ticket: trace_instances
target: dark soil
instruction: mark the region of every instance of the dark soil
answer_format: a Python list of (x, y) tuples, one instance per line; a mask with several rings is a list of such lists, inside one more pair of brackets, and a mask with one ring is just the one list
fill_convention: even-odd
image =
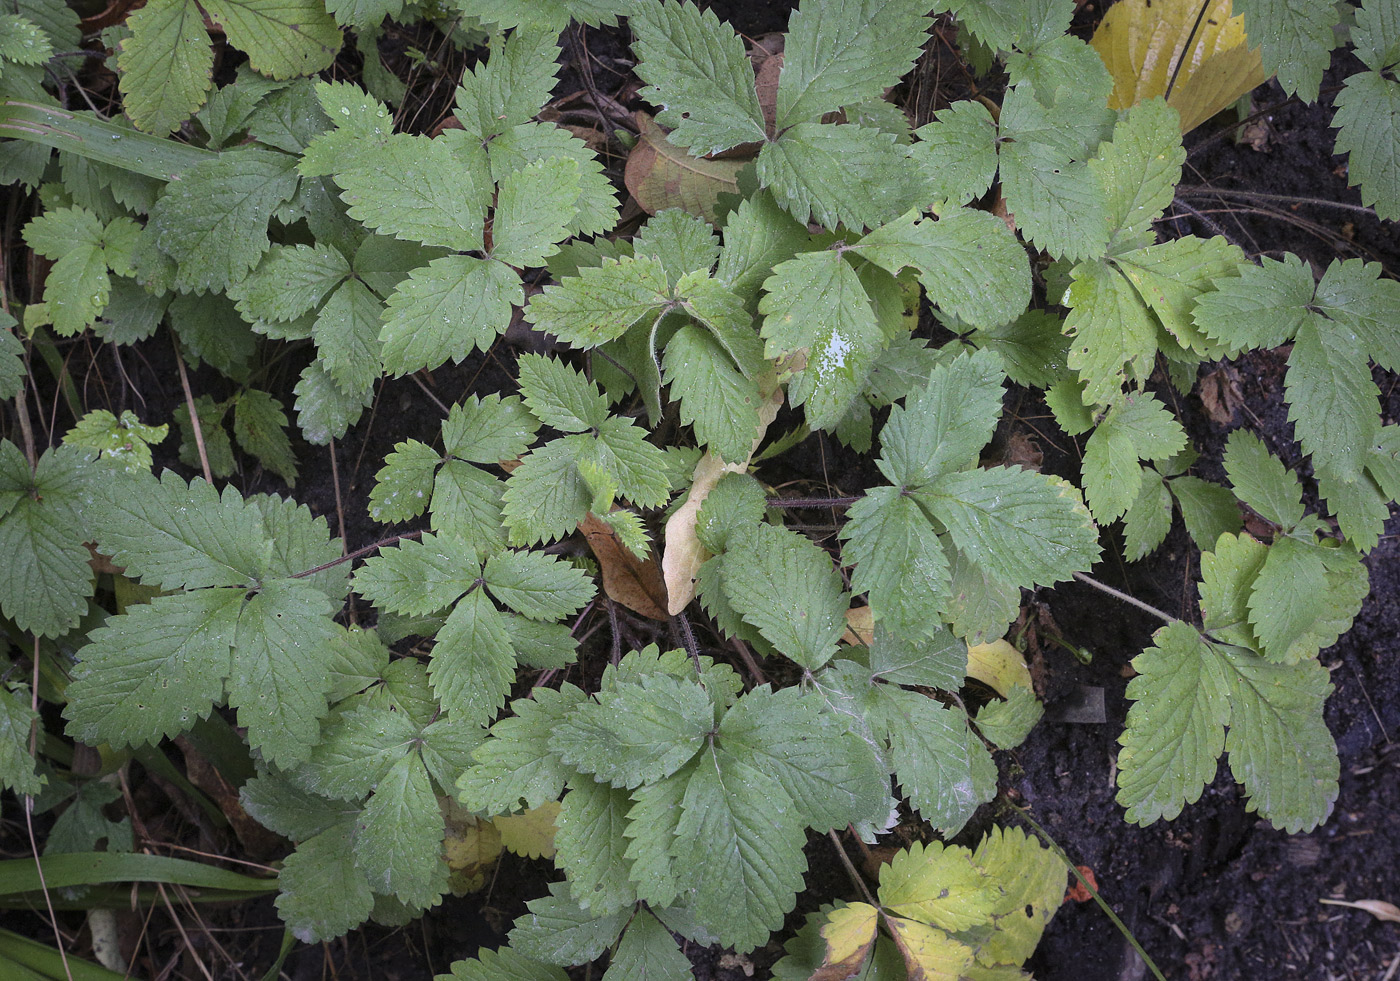
[[(1160, 623), (1084, 585), (1072, 584), (1026, 597), (1041, 626), (1094, 653), (1088, 665), (1048, 642), (1030, 651), (1048, 716), (1018, 751), (999, 754), (1001, 800), (1025, 807), (1076, 863), (1092, 869), (1105, 899), (1168, 979), (1390, 981), (1400, 960), (1400, 927), (1357, 910), (1320, 904), (1322, 898), (1400, 900), (1400, 523), (1393, 520), (1379, 546), (1367, 557), (1372, 591), (1351, 632), (1321, 656), (1336, 689), (1326, 708), (1342, 761), (1341, 792), (1332, 818), (1316, 832), (1288, 836), (1252, 814), (1223, 762), (1217, 780), (1176, 820), (1142, 828), (1126, 824), (1113, 795), (1117, 739), (1124, 726), (1128, 665)], [(1301, 106), (1271, 84), (1255, 93), (1255, 105), (1270, 108), (1240, 143), (1224, 128), (1193, 133), (1182, 197), (1158, 230), (1164, 235), (1224, 233), (1252, 254), (1298, 253), (1321, 267), (1337, 256), (1363, 255), (1400, 272), (1400, 242), (1395, 227), (1331, 203), (1359, 206), (1328, 128), (1331, 91), (1356, 65), (1339, 57), (1318, 106)], [(502, 344), (414, 380), (385, 381), (372, 413), (331, 449), (298, 445), (303, 478), (293, 495), (342, 531), (352, 549), (396, 532), (370, 522), (365, 504), (374, 473), (398, 440), (434, 440), (446, 405), (466, 394), (510, 391), (516, 348)], [(553, 867), (506, 855), (484, 893), (447, 901), (408, 928), (367, 927), (336, 943), (292, 953), (284, 977), (423, 980), (483, 946), (496, 946), (527, 900), (543, 895)], [(1247, 425), (1306, 480), (1311, 475), (1294, 442), (1281, 395), (1286, 353), (1264, 351), (1223, 368), (1242, 399), (1232, 421), (1221, 423), (1194, 394), (1176, 404), (1203, 459), (1203, 476), (1215, 477), (1226, 432)], [(1096, 904), (1066, 902), (1029, 966), (1042, 981), (1136, 981), (1151, 975), (1125, 938)], [(79, 346), (67, 352), (82, 397), (96, 405), (139, 408), (145, 418), (168, 419), (182, 399), (168, 342), (148, 342), (123, 355), (120, 371), (107, 351)], [(1097, 578), (1171, 614), (1193, 617), (1199, 555), (1178, 524), (1163, 546), (1140, 563), (1125, 565), (1109, 540)], [(870, 460), (816, 436), (761, 475), (791, 494), (855, 493), (876, 478)], [(228, 910), (204, 909), (203, 918), (227, 949), (228, 977), (258, 977), (273, 960), (281, 933), (270, 899)], [(636, 87), (623, 39), (614, 32), (589, 31), (566, 48), (566, 68), (557, 94), (593, 87), (633, 108)], [(1025, 392), (1011, 395), (1002, 437), (1025, 434), (1045, 452), (1046, 468), (1076, 478), (1082, 444), (1054, 430), (1042, 403)], [(922, 115), (967, 95), (971, 79), (937, 39), (905, 99)], [(167, 838), (237, 856), (238, 843), (179, 814), (178, 792), (151, 780), (136, 799), (157, 812)], [(199, 977), (188, 950), (211, 950), (201, 934), (184, 944), (163, 912), (151, 922), (142, 974)], [(787, 927), (824, 901), (856, 898), (827, 838), (811, 840), (808, 885)], [(712, 951), (692, 951), (698, 978), (767, 977), (786, 932), (743, 959)], [(709, 3), (749, 38), (783, 29), (792, 3)], [(614, 645), (606, 610), (600, 605), (583, 628), (582, 672), (596, 673)], [(670, 639), (664, 628), (617, 611), (622, 649)], [(1103, 692), (1104, 722), (1058, 722), (1069, 703), (1094, 690)], [(252, 468), (233, 481), (244, 492), (288, 492), (278, 479)], [(793, 516), (817, 539), (832, 534), (838, 514), (807, 511)], [(421, 128), (440, 117), (452, 86), (440, 85), (422, 100)], [(964, 834), (1016, 819), (1012, 808), (987, 805)], [(1400, 418), (1395, 377), (1377, 371), (1388, 424)], [(232, 390), (216, 372), (194, 372), (194, 389), (221, 398)], [(16, 914), (14, 927), (44, 937), (45, 919)], [(57, 398), (49, 425), (61, 433), (67, 423)], [(720, 650), (719, 639), (697, 622), (702, 646)], [(586, 83), (576, 60), (587, 50), (593, 81)], [(298, 365), (286, 365), (288, 390)]]

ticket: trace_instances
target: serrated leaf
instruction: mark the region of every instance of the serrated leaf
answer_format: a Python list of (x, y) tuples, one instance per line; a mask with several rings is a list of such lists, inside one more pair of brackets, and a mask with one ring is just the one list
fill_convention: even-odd
[(359, 801), (371, 792), (396, 764), (413, 751), (422, 730), (405, 712), (361, 702), (357, 707), (346, 711), (338, 708), (323, 728), (321, 740), (295, 774), (296, 784), (319, 795), (345, 801)]
[(444, 450), (449, 455), (468, 462), (485, 464), (514, 459), (524, 453), (540, 425), (536, 418), (526, 410), (519, 397), (492, 395), (483, 398), (468, 394), (460, 403), (454, 404), (442, 426)]
[(557, 250), (558, 243), (565, 239), (577, 209), (576, 205), (580, 192), (578, 163), (568, 158), (557, 157), (535, 163), (512, 173), (500, 183), (492, 227), (493, 239), (491, 255), (498, 260), (517, 267), (539, 267)]
[(1265, 657), (1274, 662), (1284, 662), (1290, 647), (1317, 619), (1323, 610), (1327, 587), (1326, 570), (1318, 547), (1287, 538), (1280, 538), (1271, 545), (1264, 562), (1252, 585), (1249, 601), (1249, 617)]
[(504, 486), (500, 480), (479, 468), (455, 459), (449, 459), (439, 468), (433, 482), (430, 524), (433, 530), (445, 536), (461, 538), (471, 546), (479, 557), (495, 552), (505, 545), (505, 532), (502, 516), (501, 499)]
[(1104, 187), (1109, 225), (1118, 240), (1130, 240), (1148, 233), (1152, 224), (1171, 202), (1185, 159), (1185, 151), (1181, 144), (1179, 118), (1175, 110), (1160, 99), (1151, 99), (1133, 107), (1115, 127), (1112, 141), (1101, 147), (1088, 166)]
[(365, 148), (334, 174), (343, 189), (341, 198), (349, 207), (349, 216), (368, 226), (398, 238), (463, 251), (477, 250), (483, 247), (483, 218), (471, 170), (452, 153), (445, 142), (408, 134), (395, 134), (379, 145)]
[(177, 261), (176, 287), (181, 290), (225, 290), (253, 268), (270, 246), (265, 228), (276, 209), (291, 199), (297, 186), (296, 157), (256, 147), (224, 152), (187, 170), (181, 180), (170, 182), (151, 210), (148, 228), (154, 232), (159, 250)]
[(487, 148), (492, 177), (499, 184), (510, 173), (537, 161), (559, 158), (571, 159), (579, 165), (579, 195), (573, 203), (574, 213), (567, 223), (568, 233), (578, 235), (600, 235), (615, 226), (618, 215), (616, 193), (600, 162), (586, 143), (563, 128), (543, 123), (527, 123), (512, 128), (491, 140)]
[(1305, 0), (1235, 0), (1236, 12), (1244, 16), (1250, 43), (1259, 45), (1265, 70), (1275, 74), (1287, 94), (1296, 94), (1302, 102), (1312, 102), (1317, 99), (1323, 74), (1328, 65), (1330, 52), (1336, 43), (1332, 32), (1340, 16), (1335, 6), (1323, 3), (1310, 3)]
[(1197, 326), (1211, 337), (1222, 342), (1232, 355), (1250, 347), (1263, 348), (1277, 347), (1293, 337), (1299, 327), (1309, 319), (1309, 306), (1313, 300), (1314, 284), (1311, 272), (1296, 255), (1286, 252), (1282, 261), (1261, 256), (1261, 265), (1241, 265), (1238, 277), (1216, 279), (1214, 290), (1203, 293), (1194, 309), (1193, 317)]
[(715, 278), (726, 285), (751, 308), (760, 286), (778, 264), (793, 257), (808, 241), (807, 229), (779, 207), (770, 194), (760, 192), (743, 200), (727, 218), (724, 228), (724, 246), (715, 271)]
[(719, 742), (725, 751), (777, 779), (792, 800), (803, 823), (820, 832), (878, 819), (888, 815), (888, 775), (868, 743), (856, 737), (838, 717), (824, 711), (824, 700), (817, 694), (806, 694), (793, 687), (775, 692), (764, 686), (743, 695), (724, 716), (719, 728)]
[(325, 246), (273, 245), (252, 273), (229, 289), (229, 295), (236, 300), (237, 309), (247, 320), (288, 321), (293, 320), (312, 310), (350, 274), (350, 265), (339, 251)]
[(511, 948), (526, 956), (545, 963), (566, 967), (595, 960), (613, 943), (628, 920), (626, 912), (620, 911), (601, 916), (582, 908), (568, 896), (568, 887), (563, 883), (550, 883), (551, 895), (530, 901), (527, 905), (529, 912), (517, 918), (509, 934)]
[(399, 759), (379, 782), (356, 825), (353, 846), (356, 863), (376, 891), (396, 896), (410, 906), (424, 907), (434, 905), (447, 887), (447, 868), (442, 856), (443, 822), (427, 771), (418, 753), (412, 751)]
[(599, 467), (616, 482), (618, 495), (639, 507), (647, 508), (660, 507), (669, 499), (671, 483), (667, 473), (666, 452), (647, 441), (647, 431), (629, 419), (611, 416), (598, 427), (598, 438), (592, 442), (588, 460)]
[(901, 789), (923, 818), (949, 836), (956, 833), (970, 818), (979, 805), (991, 799), (995, 792), (995, 767), (988, 752), (968, 727), (966, 715), (960, 710), (948, 708), (924, 694), (888, 686), (876, 686), (877, 723), (890, 744), (890, 760)]
[(569, 790), (562, 802), (555, 839), (557, 865), (568, 870), (570, 892), (575, 902), (594, 915), (601, 916), (619, 911), (635, 902), (635, 890), (629, 879), (630, 861), (625, 857), (626, 842), (624, 830), (630, 799), (627, 792), (584, 777), (574, 777), (569, 780)]
[(240, 448), (256, 458), (267, 469), (275, 473), (285, 481), (289, 487), (295, 487), (297, 476), (296, 460), (284, 427), (289, 423), (280, 402), (267, 393), (256, 389), (249, 389), (240, 395), (235, 405), (233, 429)]
[(811, 671), (822, 666), (835, 654), (837, 642), (845, 629), (844, 613), (850, 604), (827, 555), (811, 541), (791, 531), (769, 525), (760, 525), (729, 537), (723, 591), (737, 612), (785, 655)]
[(380, 339), (385, 370), (399, 377), (422, 368), (435, 368), (449, 359), (458, 364), (474, 349), (486, 350), (510, 324), (512, 308), (525, 300), (518, 274), (499, 261), (452, 254), (414, 270), (388, 298)]
[(1393, 325), (1400, 316), (1400, 284), (1381, 278), (1382, 268), (1379, 263), (1366, 263), (1359, 259), (1334, 260), (1328, 267), (1317, 287), (1314, 306), (1327, 316), (1339, 328), (1354, 333), (1358, 342), (1367, 355), (1381, 367), (1391, 371), (1400, 366), (1400, 346)]
[(1276, 457), (1272, 456), (1259, 438), (1245, 430), (1236, 430), (1229, 435), (1224, 456), (1224, 465), (1236, 495), (1264, 519), (1286, 530), (1298, 524), (1303, 518), (1302, 488), (1297, 478)]
[(526, 405), (543, 423), (563, 432), (581, 432), (601, 426), (607, 417), (607, 401), (594, 384), (582, 374), (561, 361), (537, 355), (524, 355), (518, 361), (520, 389)]
[(1123, 515), (1138, 496), (1145, 476), (1138, 459), (1165, 460), (1184, 449), (1187, 443), (1185, 431), (1177, 420), (1154, 396), (1145, 393), (1127, 397), (1113, 406), (1086, 443), (1082, 465), (1085, 495), (1096, 518), (1103, 523)]
[(1180, 509), (1187, 530), (1198, 548), (1204, 551), (1211, 551), (1220, 535), (1239, 533), (1243, 523), (1232, 493), (1224, 487), (1192, 476), (1181, 476), (1168, 481), (1168, 486)]
[(25, 228), (25, 242), (38, 253), (55, 260), (45, 279), (44, 298), (55, 330), (65, 336), (79, 333), (94, 323), (108, 304), (111, 286), (103, 249), (103, 226), (95, 214), (80, 208), (61, 208), (46, 213), (32, 220)]
[(516, 660), (503, 617), (483, 591), (477, 589), (461, 599), (438, 632), (429, 669), (433, 687), (444, 709), (459, 720), (487, 724), (504, 704), (515, 677)]
[(1118, 802), (1127, 807), (1126, 820), (1143, 825), (1176, 817), (1186, 803), (1194, 803), (1215, 774), (1217, 761), (1225, 746), (1225, 725), (1230, 721), (1232, 708), (1228, 680), (1220, 659), (1193, 626), (1175, 621), (1154, 634), (1154, 644), (1132, 660), (1138, 675), (1129, 683), (1127, 695), (1132, 701), (1118, 756)]
[(920, 140), (912, 145), (910, 155), (917, 168), (926, 193), (934, 198), (945, 198), (955, 205), (964, 205), (979, 197), (989, 189), (995, 177), (997, 167), (996, 140), (996, 124), (987, 108), (979, 102), (964, 99), (935, 114), (933, 120), (914, 132)]
[(373, 520), (386, 523), (405, 521), (422, 513), (429, 504), (435, 470), (442, 462), (441, 456), (430, 447), (416, 440), (408, 440), (396, 444), (394, 449), (385, 459), (385, 465), (375, 474), (375, 485), (370, 494), (369, 514)]
[(893, 408), (881, 435), (882, 453), (877, 465), (891, 481), (901, 486), (918, 486), (946, 473), (974, 464), (983, 446), (990, 440), (1002, 411), (1003, 377), (995, 358), (985, 353), (959, 356), (950, 363), (938, 365), (928, 376), (925, 384), (906, 399), (904, 407)]
[[(861, 969), (867, 962), (879, 936), (879, 909), (866, 903), (854, 903), (846, 906), (839, 906), (829, 912), (820, 927), (820, 935), (825, 947), (820, 966), (811, 973), (811, 977), (819, 979), (842, 978), (863, 973)], [(775, 978), (783, 976), (775, 970)]]
[(545, 286), (544, 290), (532, 298), (527, 310), (530, 321), (539, 329), (557, 336), (566, 343), (579, 348), (590, 348), (622, 336), (633, 324), (658, 315), (669, 296), (666, 272), (660, 261), (650, 256), (624, 257), (617, 260), (607, 260), (602, 265), (582, 267), (577, 277), (568, 277), (559, 283)]
[(6, 317), (0, 319), (0, 348), (0, 399), (12, 399), (21, 388), (28, 374), (23, 360), (25, 352), (24, 345), (5, 322)]
[(680, 949), (670, 931), (650, 912), (640, 911), (630, 922), (604, 976), (605, 981), (688, 981), (693, 975), (689, 959)]
[(325, 9), (332, 14), (338, 24), (366, 32), (380, 25), (386, 17), (395, 19), (402, 12), (404, 4), (403, 0), (328, 0)]
[(555, 85), (560, 51), (557, 43), (558, 31), (541, 30), (514, 32), (486, 59), (464, 74), (455, 97), (457, 116), (467, 128), (484, 140), (515, 126), (529, 122), (546, 102)]
[(876, 0), (855, 5), (837, 0), (817, 0), (796, 11), (790, 19), (776, 99), (776, 127), (780, 131), (795, 124), (820, 118), (824, 113), (883, 96), (885, 89), (909, 72), (917, 58), (930, 24), (926, 12), (894, 0)]
[(419, 541), (402, 540), (393, 548), (383, 548), (355, 571), (355, 590), (382, 609), (412, 616), (435, 612), (445, 608), (475, 585), (479, 572), (474, 556), (464, 550), (461, 543), (450, 538), (439, 538), (431, 534), (424, 534)]
[(1099, 555), (1096, 531), (1077, 493), (1065, 482), (1018, 468), (993, 468), (946, 474), (913, 493), (917, 500), (945, 525), (958, 550), (994, 576), (1022, 586), (1045, 585), (1071, 578), (1074, 572), (1088, 569)]
[[(1170, 529), (1172, 520), (1172, 498), (1165, 483), (1154, 468), (1143, 468), (1139, 491), (1123, 516), (1124, 544), (1124, 557), (1129, 561), (1137, 561), (1155, 550), (1165, 539)], [(1205, 547), (1214, 546), (1212, 541)]]
[(1080, 263), (1072, 269), (1073, 281), (1064, 299), (1071, 312), (1064, 323), (1066, 332), (1072, 338), (1068, 363), (1084, 383), (1083, 399), (1086, 405), (1113, 403), (1120, 397), (1123, 386), (1130, 380), (1141, 385), (1150, 374), (1157, 351), (1157, 326), (1141, 298), (1125, 276), (1110, 265), (1098, 263)]
[(457, 781), (458, 798), (470, 809), (492, 813), (506, 813), (516, 810), (522, 799), (527, 808), (536, 808), (558, 797), (572, 771), (549, 750), (548, 742), (554, 730), (585, 697), (583, 691), (566, 683), (560, 690), (535, 687), (531, 699), (518, 699), (510, 704), (514, 715), (496, 722), (491, 728), (489, 738), (473, 752), (477, 764), (462, 774)]
[(1379, 391), (1372, 377), (1365, 352), (1353, 332), (1328, 326), (1315, 318), (1298, 327), (1284, 388), (1296, 436), (1306, 452), (1312, 457), (1314, 469), (1324, 471), (1347, 483), (1359, 479), (1367, 452), (1380, 431)]
[(537, 552), (506, 552), (497, 553), (488, 559), (482, 574), (487, 588), (496, 599), (516, 612), (535, 620), (559, 620), (577, 613), (594, 595), (596, 589), (590, 577), (577, 567), (556, 557)]
[(850, 582), (854, 593), (868, 592), (868, 601), (877, 621), (904, 635), (911, 636), (929, 619), (930, 610), (937, 610), (949, 592), (950, 576), (949, 563), (935, 532), (915, 501), (894, 487), (875, 487), (847, 511), (848, 523), (842, 528), (843, 560), (856, 565)]
[(994, 915), (995, 931), (979, 945), (978, 955), (980, 962), (998, 964), (1021, 964), (1033, 953), (1047, 924), (1063, 903), (1066, 879), (1065, 864), (1060, 854), (1046, 847), (1020, 829), (993, 827), (974, 852), (973, 861), (1003, 891)]
[(279, 79), (314, 74), (330, 66), (342, 44), (341, 32), (322, 4), (314, 0), (207, 0), (203, 5), (212, 19), (226, 30), (230, 43), (248, 54), (251, 67), (263, 74)]
[(294, 390), (297, 397), (295, 405), (298, 413), (298, 425), (306, 442), (325, 446), (330, 440), (342, 437), (372, 402), (375, 392), (374, 388), (352, 393), (344, 393), (318, 362), (313, 361), (304, 369)]
[(555, 440), (531, 451), (509, 476), (502, 497), (502, 512), (512, 545), (526, 545), (560, 537), (573, 529), (589, 511), (593, 497), (579, 472), (578, 463), (580, 454), (591, 448), (592, 441), (584, 435)]
[(122, 41), (117, 62), (124, 108), (129, 117), (145, 132), (164, 135), (175, 129), (203, 104), (210, 85), (213, 61), (210, 39), (199, 8), (186, 0), (154, 0), (128, 17), (126, 24), (132, 34)]
[(958, 846), (946, 846), (936, 842), (926, 845), (916, 844), (896, 853), (890, 863), (880, 868), (879, 897), (883, 907), (896, 915), (913, 919), (953, 932), (962, 931), (991, 918), (998, 892), (998, 887), (973, 864), (971, 851)]
[(1024, 685), (1014, 685), (1009, 688), (1005, 700), (993, 700), (979, 708), (974, 718), (978, 732), (999, 749), (1010, 750), (1020, 746), (1043, 715), (1044, 709), (1032, 690)]
[(706, 273), (713, 267), (720, 254), (719, 240), (705, 221), (678, 208), (669, 208), (657, 212), (637, 233), (632, 242), (635, 256), (649, 255), (658, 259), (665, 268), (670, 282), (674, 285), (686, 274), (695, 272)]
[(728, 462), (735, 463), (748, 459), (753, 447), (753, 439), (759, 428), (758, 408), (760, 397), (757, 384), (745, 378), (733, 367), (720, 343), (709, 333), (695, 326), (684, 326), (667, 343), (663, 363), (664, 377), (672, 398), (679, 401), (681, 422), (694, 426), (696, 439)]
[(375, 900), (364, 873), (354, 864), (351, 848), (353, 822), (343, 821), (300, 843), (295, 851), (285, 859), (279, 877), (279, 891), (276, 906), (287, 927), (299, 939), (307, 944), (331, 940), (356, 927), (369, 916)]
[(664, 3), (635, 9), (629, 18), (639, 62), (635, 71), (648, 85), (638, 94), (664, 109), (657, 118), (660, 123), (672, 128), (671, 141), (702, 155), (765, 139), (764, 123), (754, 86), (754, 74), (740, 39), (710, 11), (701, 11), (689, 3)]
[(48, 779), (37, 775), (35, 767), (35, 758), (28, 752), (32, 727), (38, 719), (38, 714), (29, 707), (29, 687), (22, 685), (12, 690), (0, 686), (0, 786), (11, 789), (17, 796), (38, 795)]
[(1222, 352), (1198, 331), (1191, 319), (1197, 302), (1203, 295), (1210, 295), (1212, 282), (1232, 273), (1242, 264), (1243, 255), (1240, 249), (1218, 236), (1207, 240), (1189, 236), (1116, 254), (1111, 264), (1131, 282), (1143, 301), (1180, 346), (1195, 353), (1213, 357)]
[(947, 4), (966, 24), (968, 28), (983, 44), (992, 49), (1010, 50), (1014, 47), (1033, 51), (1037, 46), (1066, 33), (1073, 10), (1068, 0), (1037, 0), (1007, 3), (1002, 0), (955, 0)]
[(776, 780), (722, 750), (710, 749), (703, 755), (686, 788), (672, 853), (676, 861), (676, 875), (688, 893), (688, 904), (699, 920), (726, 944), (743, 953), (764, 942), (793, 905), (807, 864), (801, 850), (805, 840), (787, 794)]
[(802, 121), (783, 132), (776, 141), (766, 144), (755, 165), (760, 185), (772, 192), (777, 202), (802, 223), (811, 220), (831, 229), (841, 224), (853, 230), (878, 226), (915, 206), (914, 166), (894, 135), (852, 124), (832, 125)]

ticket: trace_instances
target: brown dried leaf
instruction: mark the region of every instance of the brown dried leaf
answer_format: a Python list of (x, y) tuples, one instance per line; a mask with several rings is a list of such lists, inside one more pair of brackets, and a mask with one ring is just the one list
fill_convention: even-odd
[(1227, 366), (1221, 366), (1202, 377), (1200, 384), (1200, 396), (1203, 406), (1213, 421), (1220, 425), (1228, 425), (1233, 422), (1237, 410), (1244, 402), (1237, 371)]
[(1320, 903), (1359, 909), (1369, 913), (1379, 920), (1400, 923), (1400, 908), (1394, 904), (1380, 900), (1370, 900), (1348, 901), (1325, 899), (1320, 899)]
[(591, 513), (578, 525), (601, 568), (604, 592), (614, 601), (643, 616), (660, 621), (668, 621), (667, 604), (667, 588), (654, 553), (650, 551), (645, 560), (639, 559), (623, 545), (609, 525)]
[(873, 631), (874, 623), (872, 609), (867, 606), (848, 609), (845, 615), (847, 628), (840, 639), (842, 643), (853, 645), (861, 645), (868, 646), (873, 643)]
[(642, 209), (653, 215), (663, 209), (677, 207), (713, 223), (716, 219), (716, 203), (720, 193), (737, 193), (737, 173), (749, 159), (712, 160), (696, 157), (669, 142), (664, 132), (647, 113), (638, 112), (636, 118), (640, 132), (638, 142), (629, 155), (624, 174), (625, 185)]

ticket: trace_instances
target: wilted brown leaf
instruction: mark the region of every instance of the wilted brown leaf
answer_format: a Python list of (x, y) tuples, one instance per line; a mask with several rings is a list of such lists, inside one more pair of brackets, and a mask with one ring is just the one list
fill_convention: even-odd
[(748, 161), (744, 159), (713, 160), (696, 157), (669, 142), (664, 132), (647, 113), (638, 112), (636, 118), (640, 132), (638, 142), (629, 155), (624, 174), (625, 185), (642, 209), (652, 215), (667, 208), (680, 208), (713, 223), (716, 219), (716, 202), (720, 193), (737, 193), (737, 173)]
[(1200, 383), (1200, 396), (1203, 406), (1213, 421), (1221, 425), (1229, 425), (1234, 419), (1237, 410), (1243, 403), (1243, 397), (1239, 382), (1238, 374), (1233, 368), (1222, 366), (1203, 376)]
[(645, 560), (639, 559), (620, 542), (611, 527), (591, 513), (578, 525), (601, 568), (604, 592), (614, 601), (643, 616), (662, 621), (668, 620), (666, 586), (654, 553), (649, 553)]

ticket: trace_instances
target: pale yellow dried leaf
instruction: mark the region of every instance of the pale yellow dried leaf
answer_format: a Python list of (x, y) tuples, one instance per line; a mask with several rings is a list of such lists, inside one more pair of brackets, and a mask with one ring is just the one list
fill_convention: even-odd
[(1394, 904), (1380, 900), (1370, 900), (1348, 901), (1328, 899), (1320, 899), (1321, 903), (1331, 905), (1340, 906), (1362, 910), (1369, 913), (1380, 920), (1400, 923), (1400, 908)]

